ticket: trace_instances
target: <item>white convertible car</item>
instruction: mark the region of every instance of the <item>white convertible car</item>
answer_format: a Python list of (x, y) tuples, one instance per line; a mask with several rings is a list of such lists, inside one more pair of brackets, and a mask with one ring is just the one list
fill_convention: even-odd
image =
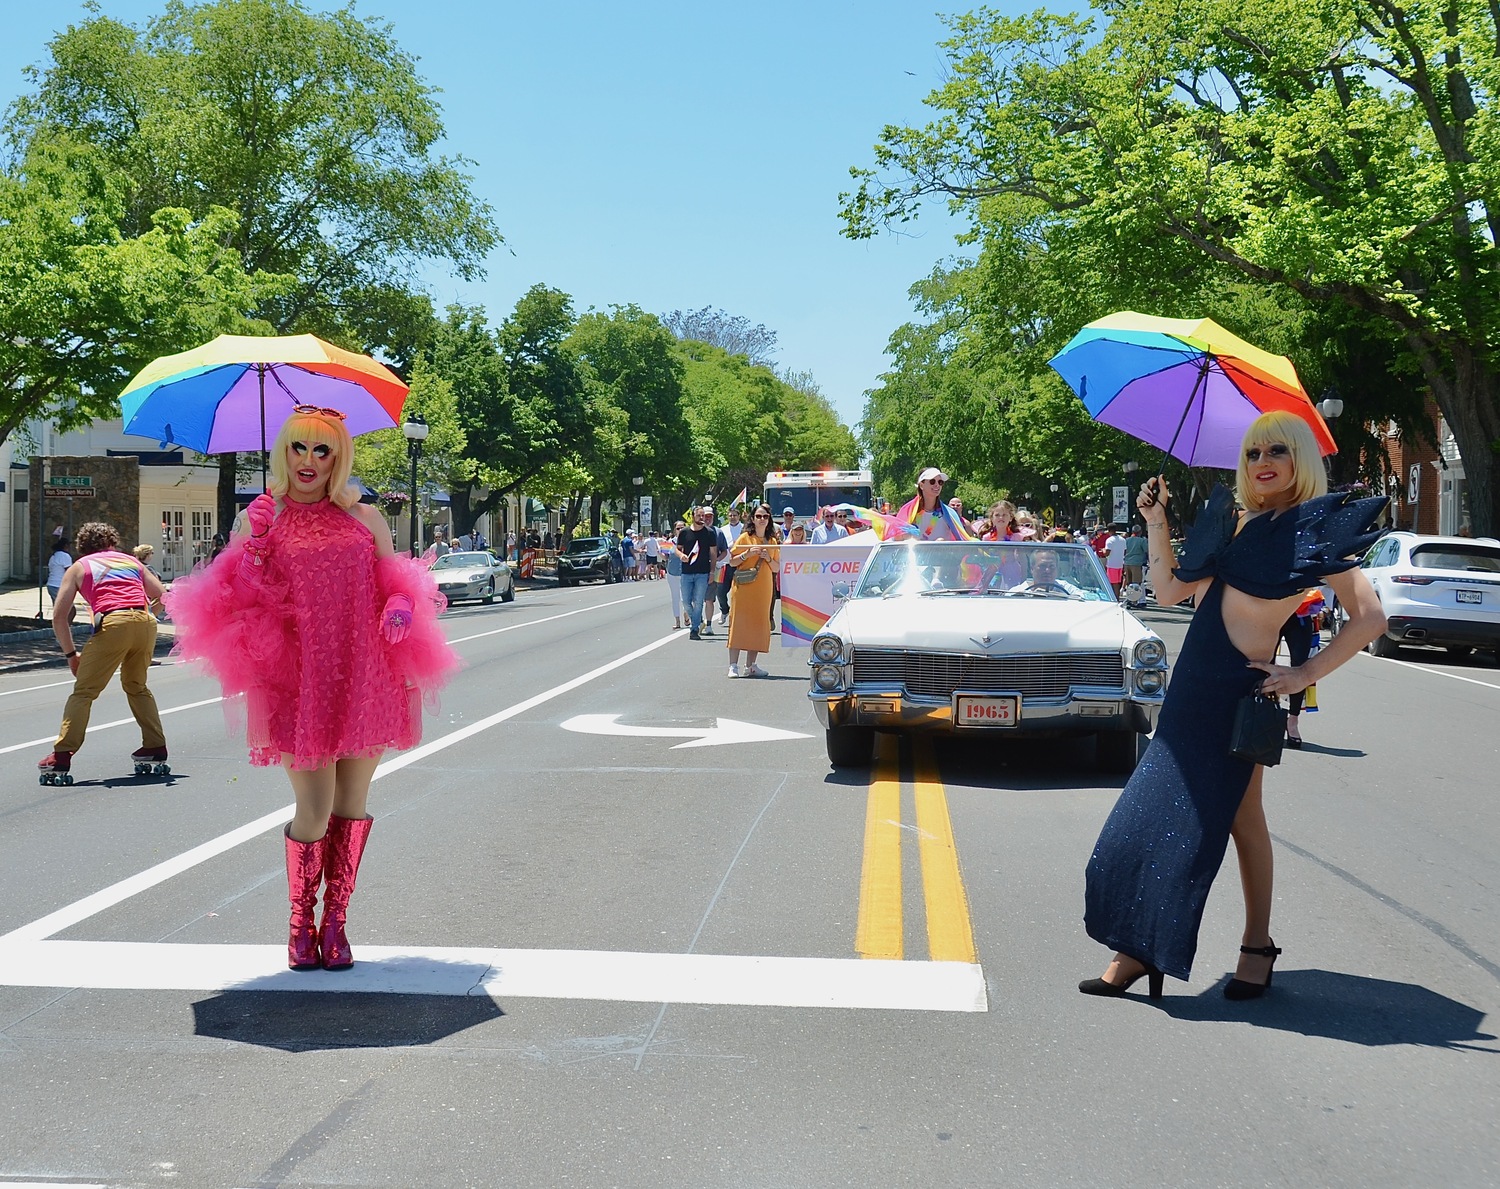
[(853, 590), (834, 587), (841, 606), (811, 641), (809, 697), (825, 727), (828, 757), (834, 767), (869, 764), (875, 730), (1038, 737), (1096, 735), (1099, 764), (1112, 771), (1133, 771), (1164, 698), (1168, 668), (1166, 644), (1115, 599), (1098, 559), (1087, 546), (1070, 544), (893, 541), (874, 547)]

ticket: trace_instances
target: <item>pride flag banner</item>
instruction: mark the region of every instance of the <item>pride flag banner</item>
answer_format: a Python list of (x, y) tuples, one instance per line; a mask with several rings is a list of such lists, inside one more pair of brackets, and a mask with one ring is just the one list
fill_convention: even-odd
[(873, 532), (864, 532), (832, 544), (783, 546), (780, 555), (780, 592), (781, 644), (783, 648), (806, 648), (816, 633), (837, 609), (838, 603), (833, 594), (833, 586), (841, 582), (852, 588), (857, 582), (866, 560), (878, 539)]
[(730, 507), (742, 507), (748, 502), (748, 488), (743, 486), (740, 492), (731, 503)]

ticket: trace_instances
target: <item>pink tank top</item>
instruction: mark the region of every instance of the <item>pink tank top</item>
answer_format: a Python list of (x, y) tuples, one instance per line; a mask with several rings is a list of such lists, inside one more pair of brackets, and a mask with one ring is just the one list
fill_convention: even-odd
[(101, 551), (80, 559), (83, 567), (80, 582), (80, 592), (96, 616), (104, 616), (116, 611), (128, 609), (145, 610), (149, 605), (144, 586), (142, 566), (133, 556), (114, 551)]

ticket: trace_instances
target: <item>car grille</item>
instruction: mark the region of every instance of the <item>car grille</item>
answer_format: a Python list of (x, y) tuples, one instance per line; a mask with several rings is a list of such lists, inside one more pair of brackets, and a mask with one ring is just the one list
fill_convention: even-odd
[(1025, 698), (1063, 697), (1074, 686), (1124, 687), (1124, 666), (1119, 652), (1010, 656), (980, 656), (895, 649), (854, 649), (854, 682), (901, 685), (913, 696), (947, 699), (955, 690), (1019, 692)]

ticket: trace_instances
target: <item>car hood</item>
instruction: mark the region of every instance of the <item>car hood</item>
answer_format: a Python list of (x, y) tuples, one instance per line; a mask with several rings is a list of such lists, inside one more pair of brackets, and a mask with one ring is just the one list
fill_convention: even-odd
[(470, 582), (488, 575), (491, 571), (485, 565), (476, 567), (448, 567), (431, 571), (433, 578), (440, 583), (447, 582)]
[[(906, 647), (952, 652), (993, 653), (1076, 650), (1088, 651), (1117, 650), (1153, 633), (1120, 604), (998, 596), (935, 595), (846, 601), (825, 626), (858, 647)], [(990, 648), (981, 642), (988, 633)]]

